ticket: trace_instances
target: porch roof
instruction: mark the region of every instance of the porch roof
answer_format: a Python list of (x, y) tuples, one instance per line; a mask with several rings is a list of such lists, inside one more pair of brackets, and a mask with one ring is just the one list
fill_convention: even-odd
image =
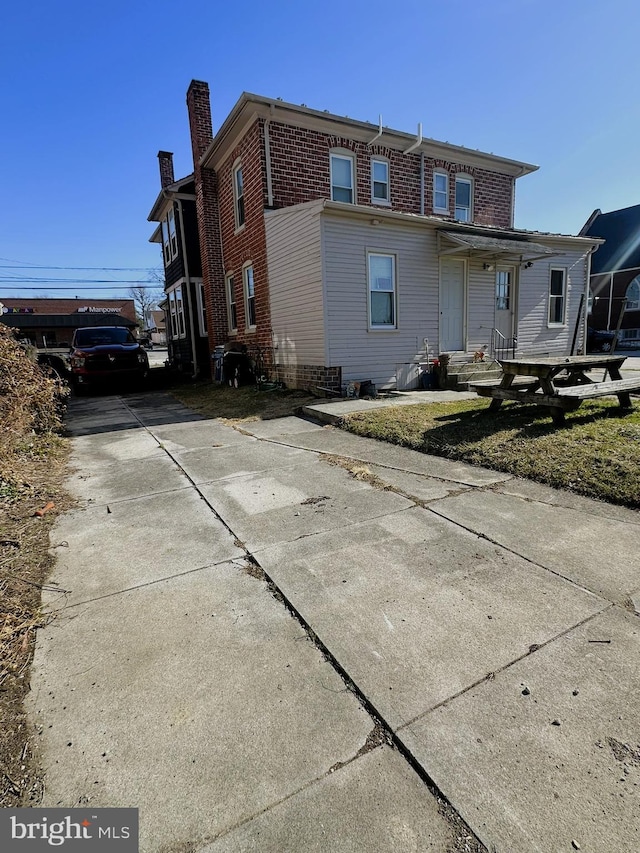
[(496, 259), (501, 258), (515, 258), (530, 261), (563, 253), (542, 244), (526, 240), (494, 237), (479, 233), (459, 232), (442, 230), (437, 233), (454, 246), (441, 244), (440, 254), (452, 255), (467, 252), (479, 256)]

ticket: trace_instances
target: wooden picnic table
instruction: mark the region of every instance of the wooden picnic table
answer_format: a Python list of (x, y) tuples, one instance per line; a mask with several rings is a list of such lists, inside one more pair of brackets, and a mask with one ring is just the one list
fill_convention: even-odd
[[(621, 408), (631, 408), (630, 394), (640, 392), (640, 378), (623, 379), (619, 370), (626, 357), (614, 355), (588, 356), (524, 358), (499, 360), (504, 375), (500, 381), (477, 382), (471, 384), (478, 395), (492, 397), (489, 410), (497, 410), (505, 399), (549, 407), (554, 423), (561, 424), (564, 420), (564, 413), (578, 408), (584, 400), (609, 395), (617, 395)], [(590, 370), (603, 370), (603, 381), (597, 381), (586, 375)]]

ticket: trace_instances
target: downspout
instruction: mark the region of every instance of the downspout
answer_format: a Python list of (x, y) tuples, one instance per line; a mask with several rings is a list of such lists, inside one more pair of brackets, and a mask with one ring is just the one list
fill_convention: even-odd
[(181, 243), (183, 254), (186, 285), (185, 292), (187, 296), (187, 305), (189, 321), (193, 367), (193, 379), (198, 378), (200, 372), (198, 366), (195, 336), (191, 284), (186, 246), (184, 223), (182, 201), (177, 199), (180, 222)]
[[(267, 192), (267, 203), (269, 208), (273, 208), (273, 192), (271, 167), (270, 144), (269, 129), (270, 119), (266, 119), (264, 126), (264, 138), (265, 150), (266, 170)], [(271, 105), (271, 111), (273, 114), (273, 105)]]
[(383, 135), (382, 116), (380, 113), (379, 118), (379, 127), (378, 132), (369, 142), (365, 143), (370, 146), (379, 138)]
[(419, 147), (422, 142), (422, 123), (418, 123), (418, 134), (415, 142), (408, 148), (402, 153), (405, 155), (407, 154)]
[(610, 272), (610, 285), (609, 306), (608, 311), (607, 330), (611, 330), (611, 320), (613, 296), (614, 272)]
[(587, 344), (588, 320), (589, 296), (591, 272), (592, 253), (599, 247), (594, 245), (587, 251), (586, 273), (586, 277), (584, 294), (583, 315), (582, 321), (583, 329), (582, 354), (586, 356)]
[(425, 214), (425, 157), (424, 152), (421, 152), (420, 171), (420, 214), (423, 215)]

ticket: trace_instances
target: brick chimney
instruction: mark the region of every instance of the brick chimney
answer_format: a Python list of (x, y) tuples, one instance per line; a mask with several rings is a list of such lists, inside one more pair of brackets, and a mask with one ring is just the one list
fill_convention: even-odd
[(194, 165), (196, 204), (204, 291), (210, 353), (214, 353), (214, 347), (228, 340), (228, 327), (223, 262), (222, 257), (217, 177), (214, 170), (200, 166), (200, 159), (213, 140), (209, 85), (205, 82), (192, 80), (187, 92), (187, 104)]
[(158, 155), (160, 173), (161, 187), (164, 188), (175, 182), (174, 174), (173, 159), (173, 153), (159, 150)]
[(212, 124), (209, 87), (207, 83), (202, 81), (192, 80), (187, 92), (187, 104), (194, 163), (196, 168), (203, 154), (213, 139)]

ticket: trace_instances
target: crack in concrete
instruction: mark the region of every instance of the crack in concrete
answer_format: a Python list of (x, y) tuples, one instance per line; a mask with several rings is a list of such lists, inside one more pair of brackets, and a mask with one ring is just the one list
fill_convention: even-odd
[(610, 603), (610, 605), (572, 625), (540, 644), (536, 643), (532, 644), (526, 652), (487, 674), (473, 683), (463, 688), (456, 693), (435, 704), (398, 727), (398, 732), (408, 728), (434, 711), (448, 705), (456, 699), (484, 683), (494, 680), (497, 675), (508, 670), (513, 666), (566, 635), (601, 616), (606, 611), (616, 606)]

